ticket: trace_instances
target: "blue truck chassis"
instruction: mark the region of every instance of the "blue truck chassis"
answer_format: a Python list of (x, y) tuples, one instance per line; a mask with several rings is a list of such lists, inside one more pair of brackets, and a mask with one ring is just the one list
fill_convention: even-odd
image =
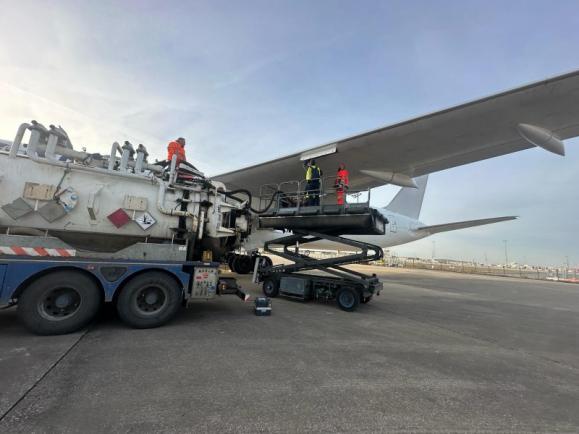
[(120, 317), (128, 325), (139, 328), (157, 327), (169, 321), (187, 301), (198, 299), (211, 299), (217, 295), (234, 293), (244, 299), (245, 297), (233, 279), (219, 279), (218, 262), (123, 260), (75, 258), (61, 258), (0, 256), (0, 306), (18, 305), (19, 316), (28, 329), (39, 334), (60, 334), (76, 331), (91, 322), (104, 302), (114, 302)]

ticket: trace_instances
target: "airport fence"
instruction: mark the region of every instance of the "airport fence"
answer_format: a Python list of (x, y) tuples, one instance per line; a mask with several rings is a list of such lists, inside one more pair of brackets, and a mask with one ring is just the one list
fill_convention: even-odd
[(513, 266), (487, 265), (463, 261), (442, 262), (415, 258), (397, 258), (396, 262), (387, 260), (380, 261), (380, 265), (413, 269), (435, 270), (440, 271), (499, 276), (539, 280), (547, 280), (579, 283), (578, 274), (576, 269), (543, 268), (539, 267)]
[[(409, 258), (387, 255), (383, 260), (371, 262), (371, 265), (377, 265), (387, 267), (397, 267), (411, 269), (419, 269), (496, 276), (519, 278), (526, 279), (558, 281), (572, 283), (579, 283), (579, 270), (565, 267), (545, 267), (489, 265), (481, 264), (470, 261), (442, 260), (433, 260), (418, 258)], [(318, 259), (322, 259), (354, 253), (349, 251), (315, 250), (304, 249), (303, 253)]]

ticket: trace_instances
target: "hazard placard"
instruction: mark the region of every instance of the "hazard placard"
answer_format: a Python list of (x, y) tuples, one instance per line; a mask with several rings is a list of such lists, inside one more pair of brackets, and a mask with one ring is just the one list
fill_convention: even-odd
[(143, 230), (147, 230), (156, 223), (156, 220), (147, 212), (135, 217), (135, 221)]
[(129, 215), (121, 208), (119, 208), (114, 212), (108, 215), (107, 218), (118, 228), (122, 227), (123, 226), (131, 220)]

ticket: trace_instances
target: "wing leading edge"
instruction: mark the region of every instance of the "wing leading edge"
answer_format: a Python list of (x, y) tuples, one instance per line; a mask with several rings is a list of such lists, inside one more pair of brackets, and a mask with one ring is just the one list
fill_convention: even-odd
[(361, 189), (370, 188), (389, 183), (404, 186), (412, 182), (412, 178), (438, 171), (539, 146), (561, 155), (560, 141), (579, 135), (579, 71), (555, 77), (389, 126), (356, 135), (321, 146), (213, 177), (232, 188), (246, 188), (257, 194), (261, 185), (303, 179), (302, 159), (315, 155), (325, 174), (333, 174), (333, 170), (343, 161), (349, 168), (351, 188)]

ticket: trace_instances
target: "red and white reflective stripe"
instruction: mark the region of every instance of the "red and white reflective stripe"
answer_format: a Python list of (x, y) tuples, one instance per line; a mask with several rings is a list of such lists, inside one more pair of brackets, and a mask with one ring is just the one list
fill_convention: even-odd
[(76, 256), (76, 251), (72, 249), (54, 248), (32, 247), (10, 246), (0, 246), (0, 254), (8, 255), (25, 256), (40, 256), (63, 257), (67, 257)]

